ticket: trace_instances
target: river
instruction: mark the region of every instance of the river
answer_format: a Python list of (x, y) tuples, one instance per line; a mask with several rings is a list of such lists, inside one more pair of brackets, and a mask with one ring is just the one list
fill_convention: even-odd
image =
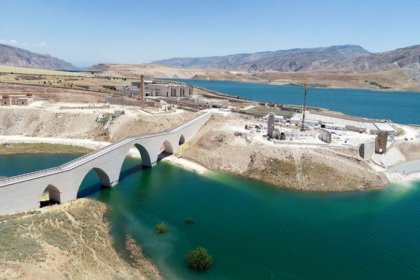
[[(405, 124), (420, 124), (420, 117), (419, 113), (420, 103), (420, 92), (412, 92), (380, 91), (357, 89), (345, 89), (315, 88), (309, 87), (307, 101), (309, 106), (320, 107), (353, 115), (370, 118), (391, 120), (398, 123)], [(230, 81), (218, 81), (174, 79), (195, 86), (203, 87), (223, 93), (258, 101), (286, 104), (303, 105), (303, 88), (296, 86), (272, 85), (268, 84), (236, 82)]]
[[(142, 246), (146, 255), (151, 258), (168, 279), (420, 279), (420, 183), (407, 186), (392, 186), (375, 191), (325, 194), (296, 192), (278, 189), (255, 182), (241, 179), (222, 173), (212, 173), (207, 176), (202, 176), (163, 162), (152, 169), (138, 169), (139, 160), (128, 158), (124, 162), (121, 180), (116, 188), (98, 191), (98, 178), (92, 170), (82, 183), (79, 195), (92, 197), (108, 204), (112, 232), (117, 248), (121, 249), (126, 234), (132, 235)], [(78, 155), (16, 155), (0, 157), (0, 176), (17, 174), (53, 166), (74, 159)], [(185, 265), (185, 253), (198, 246), (207, 247), (215, 262), (209, 271), (202, 273), (191, 272)], [(165, 235), (155, 235), (154, 226), (162, 221), (170, 229)], [(190, 225), (184, 222), (187, 217), (192, 217), (196, 223)]]

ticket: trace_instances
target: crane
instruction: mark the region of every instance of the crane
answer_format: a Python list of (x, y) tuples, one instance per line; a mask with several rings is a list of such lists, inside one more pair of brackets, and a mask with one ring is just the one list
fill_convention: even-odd
[(305, 116), (306, 108), (307, 92), (307, 83), (305, 82), (303, 86), (304, 86), (304, 101), (302, 115), (302, 120), (301, 131), (305, 131)]

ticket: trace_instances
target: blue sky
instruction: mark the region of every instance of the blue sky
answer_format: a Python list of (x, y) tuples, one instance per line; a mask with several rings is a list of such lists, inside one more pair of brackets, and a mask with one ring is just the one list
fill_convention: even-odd
[(234, 0), (118, 0), (26, 0), (0, 1), (0, 42), (42, 53), (47, 53), (64, 59), (78, 66), (87, 66), (97, 63), (139, 63), (166, 58), (184, 56), (206, 56), (259, 51), (322, 46), (341, 44), (358, 44), (373, 52), (384, 51), (416, 44), (420, 44), (420, 0), (334, 0), (260, 0), (256, 1)]

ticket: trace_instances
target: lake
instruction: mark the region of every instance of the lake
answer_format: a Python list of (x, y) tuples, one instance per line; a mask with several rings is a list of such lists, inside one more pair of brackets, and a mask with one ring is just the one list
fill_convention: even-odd
[[(90, 172), (82, 183), (79, 196), (88, 196), (107, 203), (113, 236), (118, 250), (122, 248), (126, 234), (130, 234), (144, 248), (144, 252), (158, 267), (168, 279), (420, 279), (420, 183), (407, 186), (390, 186), (381, 190), (362, 192), (336, 193), (326, 194), (297, 192), (278, 189), (253, 181), (249, 181), (226, 174), (218, 173), (202, 176), (163, 162), (152, 169), (139, 169), (140, 160), (127, 158), (124, 163), (119, 185), (112, 189), (99, 190), (98, 179), (94, 171)], [(17, 155), (13, 156), (0, 156), (0, 175), (12, 175), (57, 165), (73, 159), (78, 155)], [(209, 271), (202, 273), (191, 272), (185, 265), (185, 253), (198, 246), (206, 247), (215, 260)], [(162, 222), (168, 226), (169, 231), (161, 236), (154, 233), (154, 225)], [(184, 222), (187, 217), (192, 217), (196, 223), (190, 225)]]
[[(420, 92), (412, 92), (380, 91), (357, 89), (308, 88), (307, 104), (310, 106), (320, 107), (353, 115), (370, 118), (391, 120), (398, 123), (407, 124), (420, 124)], [(257, 101), (299, 105), (303, 105), (303, 87), (294, 86), (272, 85), (268, 84), (225, 81), (192, 80), (182, 79), (172, 79), (177, 81), (184, 82), (193, 86), (203, 87), (212, 90)]]

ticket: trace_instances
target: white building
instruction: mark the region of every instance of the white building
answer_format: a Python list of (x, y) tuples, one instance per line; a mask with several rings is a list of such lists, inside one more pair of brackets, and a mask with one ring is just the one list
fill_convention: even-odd
[(6, 95), (2, 96), (0, 104), (2, 105), (0, 106), (9, 106), (13, 105), (22, 106), (26, 106), (32, 103), (33, 102), (33, 98), (32, 94), (28, 94), (24, 95)]
[(193, 88), (192, 86), (177, 84), (167, 83), (169, 84), (156, 84), (152, 83), (150, 84), (146, 84), (145, 87), (145, 96), (149, 96), (170, 97), (191, 97), (193, 94)]
[(330, 123), (329, 123), (320, 124), (322, 125), (320, 126), (326, 129), (333, 130), (339, 130), (343, 131), (346, 130), (346, 126), (342, 124)]

